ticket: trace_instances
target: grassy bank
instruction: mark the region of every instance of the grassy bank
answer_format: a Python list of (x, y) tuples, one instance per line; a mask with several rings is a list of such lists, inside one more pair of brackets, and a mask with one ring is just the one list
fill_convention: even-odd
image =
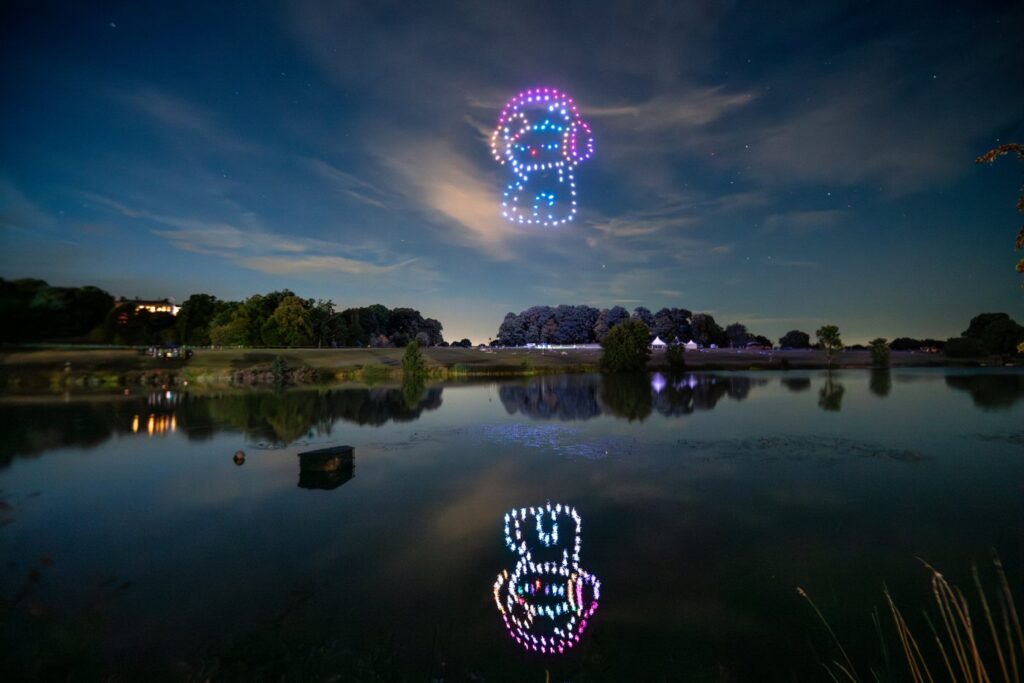
[[(59, 388), (71, 386), (114, 387), (129, 384), (203, 384), (220, 385), (269, 383), (286, 367), (286, 380), (292, 383), (328, 383), (347, 380), (369, 383), (400, 380), (402, 349), (197, 349), (192, 360), (163, 359), (140, 355), (133, 349), (9, 349), (0, 352), (0, 386), (11, 388)], [(442, 347), (423, 349), (429, 379), (516, 376), (592, 372), (598, 370), (601, 349), (512, 349), (484, 350)], [(824, 354), (813, 350), (758, 352), (722, 350), (690, 352), (686, 356), (687, 368), (706, 370), (773, 370), (826, 368)], [(939, 355), (904, 352), (892, 352), (893, 367), (935, 366), (955, 363)], [(870, 355), (863, 351), (845, 351), (832, 363), (835, 368), (871, 367)], [(654, 353), (648, 366), (653, 370), (666, 368), (664, 353)], [(958, 359), (955, 364), (999, 364), (999, 359)], [(274, 368), (278, 356), (284, 363)]]
[[(401, 349), (197, 349), (190, 360), (154, 358), (141, 355), (134, 349), (34, 349), (0, 351), (0, 386), (31, 388), (57, 388), (71, 386), (112, 387), (128, 384), (201, 384), (220, 385), (269, 383), (275, 381), (275, 360), (282, 359), (290, 383), (326, 383), (342, 381), (372, 383), (401, 380)], [(424, 350), (428, 379), (498, 376), (523, 376), (596, 371), (599, 351), (575, 350), (572, 355), (549, 352), (518, 350), (495, 352), (458, 348), (431, 348)]]

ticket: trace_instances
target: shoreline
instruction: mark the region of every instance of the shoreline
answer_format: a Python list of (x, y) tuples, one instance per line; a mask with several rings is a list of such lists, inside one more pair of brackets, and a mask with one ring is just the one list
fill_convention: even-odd
[[(0, 392), (38, 389), (63, 390), (78, 388), (110, 389), (133, 386), (199, 386), (222, 387), (264, 386), (277, 384), (318, 385), (351, 382), (369, 384), (402, 381), (401, 360), (404, 349), (196, 349), (192, 359), (163, 359), (140, 355), (136, 349), (8, 349), (0, 350)], [(516, 377), (599, 372), (600, 348), (531, 349), (517, 348), (483, 350), (445, 347), (433, 347), (422, 350), (427, 364), (426, 380)], [(816, 370), (829, 369), (823, 352), (814, 350), (758, 351), (720, 349), (687, 352), (685, 370), (719, 371)], [(951, 359), (939, 354), (893, 351), (890, 367), (1000, 367), (1007, 363), (1000, 357)], [(843, 351), (832, 364), (832, 369), (872, 368), (869, 351)], [(662, 371), (669, 369), (663, 352), (653, 352), (647, 370)], [(278, 357), (284, 361), (286, 371), (272, 365)]]

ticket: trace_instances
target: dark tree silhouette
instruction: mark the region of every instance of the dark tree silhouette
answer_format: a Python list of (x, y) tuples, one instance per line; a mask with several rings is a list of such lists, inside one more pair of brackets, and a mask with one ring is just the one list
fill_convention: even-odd
[[(976, 163), (991, 163), (1001, 156), (1009, 154), (1016, 154), (1018, 159), (1024, 161), (1024, 145), (1017, 143), (1007, 143), (991, 150), (976, 159)], [(1018, 233), (1015, 246), (1017, 250), (1024, 249), (1024, 224)], [(1021, 213), (1024, 213), (1024, 186), (1022, 186), (1021, 193), (1016, 206)], [(1020, 259), (1016, 267), (1017, 272), (1024, 274), (1024, 259)]]

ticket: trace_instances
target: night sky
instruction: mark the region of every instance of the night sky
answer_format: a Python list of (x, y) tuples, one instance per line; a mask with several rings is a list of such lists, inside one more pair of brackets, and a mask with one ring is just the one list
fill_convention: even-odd
[[(1013, 206), (1024, 178), (1024, 164), (1009, 158), (978, 167), (973, 158), (1002, 142), (1024, 142), (1024, 4), (851, 2), (847, 3), (599, 2), (296, 2), (277, 3), (9, 2), (0, 13), (0, 277), (38, 277), (59, 285), (96, 284), (116, 295), (183, 298), (200, 291), (231, 299), (282, 288), (348, 305), (412, 306), (444, 323), (446, 337), (487, 341), (506, 313), (539, 304), (678, 306), (710, 313), (723, 325), (739, 320), (768, 337), (835, 322), (848, 343), (880, 336), (955, 336), (980, 311), (1005, 311), (1024, 319), (1024, 299), (1013, 242), (1021, 221)], [(506, 100), (532, 86), (556, 87), (574, 96), (595, 134), (595, 156), (577, 170), (580, 212), (575, 222), (556, 227), (514, 225), (501, 219), (500, 203), (508, 172), (493, 160), (487, 141)]]

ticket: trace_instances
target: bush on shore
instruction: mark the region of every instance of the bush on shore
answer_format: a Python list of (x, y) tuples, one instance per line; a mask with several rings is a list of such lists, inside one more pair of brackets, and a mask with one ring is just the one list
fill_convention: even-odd
[(636, 372), (643, 371), (646, 367), (650, 353), (649, 345), (650, 333), (648, 326), (639, 320), (629, 320), (618, 325), (610, 330), (601, 343), (603, 350), (600, 363), (602, 369), (606, 372)]

